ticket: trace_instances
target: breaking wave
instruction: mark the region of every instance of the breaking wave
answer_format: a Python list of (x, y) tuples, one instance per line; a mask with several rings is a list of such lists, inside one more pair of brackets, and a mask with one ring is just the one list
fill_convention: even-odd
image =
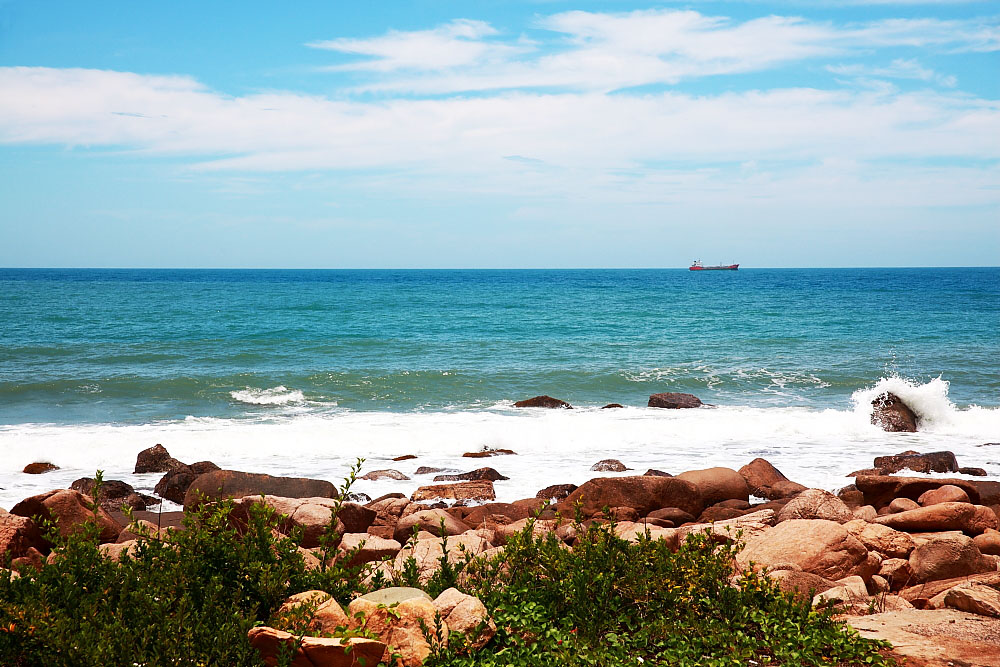
[(297, 403), (304, 401), (304, 394), (298, 390), (290, 390), (282, 385), (266, 389), (249, 388), (230, 392), (231, 397), (240, 402), (252, 405), (275, 406)]

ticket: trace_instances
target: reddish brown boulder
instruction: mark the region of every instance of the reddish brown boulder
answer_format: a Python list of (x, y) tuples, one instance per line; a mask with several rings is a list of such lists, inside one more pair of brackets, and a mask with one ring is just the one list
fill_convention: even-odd
[(693, 408), (701, 407), (703, 404), (699, 398), (693, 395), (685, 393), (668, 392), (651, 395), (648, 400), (648, 407), (672, 409)]
[(847, 531), (842, 525), (832, 521), (818, 519), (812, 520), (797, 519), (786, 521), (747, 540), (746, 547), (737, 555), (737, 565), (742, 568), (749, 567), (752, 563), (759, 568), (774, 569), (796, 569), (818, 575), (832, 581), (856, 574), (866, 578), (877, 570), (877, 564), (870, 563), (868, 551), (861, 542)]
[(495, 635), (497, 630), (484, 605), (478, 598), (461, 592), (454, 588), (449, 588), (434, 599), (433, 603), (450, 632), (458, 632), (464, 634), (471, 650), (478, 650), (487, 644)]
[(411, 499), (416, 502), (438, 499), (471, 500), (475, 501), (496, 500), (495, 492), (492, 481), (486, 480), (480, 480), (447, 484), (421, 486), (412, 494)]
[(672, 474), (661, 470), (655, 469), (648, 469), (643, 475), (649, 476), (672, 477)]
[(967, 493), (962, 489), (953, 485), (945, 485), (936, 489), (932, 489), (925, 492), (919, 497), (917, 502), (922, 506), (926, 506), (948, 502), (970, 503), (971, 502)]
[(408, 455), (403, 455), (395, 457), (392, 460), (396, 462), (409, 460), (416, 459), (417, 456), (410, 454), (406, 454)]
[(977, 485), (989, 484), (985, 482), (946, 478), (912, 477), (880, 476), (860, 476), (855, 481), (855, 485), (862, 493), (864, 497), (864, 504), (869, 504), (879, 509), (887, 505), (894, 499), (898, 497), (904, 497), (916, 501), (925, 491), (947, 485), (957, 486), (966, 492), (972, 502), (977, 504), (983, 502)]
[(497, 481), (509, 480), (510, 478), (489, 467), (485, 467), (464, 473), (436, 475), (432, 480), (436, 482), (449, 481), (476, 481), (480, 480)]
[(789, 481), (781, 472), (765, 459), (757, 458), (740, 468), (738, 472), (746, 481), (751, 494), (757, 497), (773, 500), (790, 496), (805, 490), (805, 486)]
[(374, 481), (389, 479), (401, 481), (409, 480), (410, 478), (404, 474), (394, 469), (384, 469), (371, 471), (360, 477), (361, 480)]
[(259, 652), (264, 663), (268, 665), (277, 665), (282, 656), (290, 654), (291, 658), (290, 667), (356, 667), (378, 664), (386, 650), (386, 644), (370, 639), (355, 638), (345, 639), (307, 636), (299, 637), (285, 631), (265, 626), (251, 628), (248, 632), (249, 644)]
[(185, 464), (170, 456), (168, 452), (160, 443), (154, 446), (141, 451), (137, 456), (134, 473), (139, 474), (156, 472), (161, 473)]
[(853, 517), (853, 513), (841, 499), (829, 492), (818, 489), (807, 489), (794, 497), (779, 510), (777, 517), (778, 523), (794, 519), (825, 519), (843, 523), (850, 521)]
[(536, 408), (559, 409), (572, 409), (572, 407), (568, 402), (545, 395), (543, 395), (515, 402), (513, 407), (520, 408)]
[(646, 515), (646, 519), (670, 521), (673, 525), (678, 526), (687, 523), (692, 523), (696, 521), (696, 517), (678, 508), (669, 507), (652, 511)]
[(994, 529), (987, 529), (983, 534), (976, 536), (973, 540), (977, 547), (983, 554), (1000, 556), (1000, 532)]
[(633, 507), (641, 517), (661, 508), (672, 507), (678, 508), (696, 517), (703, 510), (704, 502), (698, 486), (691, 482), (674, 477), (629, 476), (614, 478), (597, 478), (584, 483), (558, 505), (566, 516), (572, 516), (576, 503), (580, 501), (583, 514), (588, 517), (596, 515), (606, 507)]
[(625, 407), (621, 404), (615, 403), (612, 403), (605, 405), (600, 409), (614, 409), (623, 408)]
[(219, 466), (209, 461), (203, 461), (188, 465), (181, 465), (168, 470), (155, 486), (154, 492), (163, 498), (179, 504), (183, 504), (186, 492), (197, 477), (208, 472), (220, 470)]
[(996, 567), (992, 562), (984, 558), (970, 538), (964, 535), (953, 534), (932, 539), (916, 547), (910, 555), (909, 561), (914, 581), (923, 582), (948, 579), (995, 571)]
[(951, 451), (940, 451), (922, 454), (906, 452), (897, 455), (876, 457), (874, 461), (874, 467), (883, 475), (892, 474), (907, 469), (920, 473), (928, 473), (935, 472), (939, 473), (958, 472), (957, 458)]
[[(148, 505), (154, 505), (160, 503), (158, 499), (136, 493), (132, 486), (120, 480), (104, 480), (99, 493), (99, 505), (109, 512), (117, 511), (127, 507), (135, 511), (144, 511)], [(93, 498), (96, 481), (92, 478), (81, 478), (76, 480), (70, 485), (70, 489), (78, 491)]]
[(6, 557), (17, 558), (26, 555), (30, 549), (37, 549), (41, 551), (47, 551), (47, 544), (36, 525), (31, 518), (13, 515), (0, 508), (0, 563), (5, 562)]
[(677, 475), (676, 479), (689, 481), (696, 485), (700, 491), (705, 505), (713, 505), (720, 502), (732, 499), (747, 501), (749, 497), (749, 489), (746, 481), (741, 474), (729, 468), (721, 467), (708, 468), (710, 469), (689, 471)]
[(736, 518), (748, 513), (748, 510), (737, 509), (716, 504), (705, 509), (697, 519), (698, 523), (711, 523)]
[(905, 498), (897, 498), (890, 502), (887, 508), (886, 514), (893, 514), (918, 509), (921, 505), (916, 501), (903, 497)]
[(59, 467), (49, 462), (34, 462), (25, 466), (22, 472), (26, 474), (42, 474), (59, 469)]
[(54, 521), (60, 534), (65, 537), (71, 534), (83, 523), (96, 521), (100, 529), (100, 542), (114, 542), (123, 528), (114, 520), (107, 511), (100, 507), (95, 511), (91, 509), (94, 504), (93, 499), (73, 490), (55, 490), (22, 500), (11, 509), (10, 514), (30, 518), (41, 517), (41, 519)]
[(917, 432), (917, 415), (895, 394), (887, 392), (876, 398), (872, 403), (873, 410), (870, 422), (888, 432)]
[(976, 583), (970, 583), (956, 586), (945, 593), (944, 600), (945, 606), (962, 611), (989, 617), (1000, 618), (1000, 591), (988, 586)]
[(997, 529), (997, 518), (989, 508), (965, 503), (945, 502), (876, 518), (875, 523), (908, 532), (941, 531), (960, 531), (972, 535), (977, 535), (989, 528)]
[(907, 533), (893, 529), (877, 523), (871, 523), (861, 520), (852, 520), (844, 524), (847, 530), (862, 542), (869, 551), (874, 551), (886, 558), (906, 559), (916, 546), (912, 537)]
[(594, 464), (590, 469), (591, 471), (612, 472), (623, 472), (629, 470), (621, 461), (614, 459), (604, 459)]
[(834, 588), (837, 584), (818, 575), (806, 572), (794, 570), (777, 570), (769, 573), (769, 577), (775, 582), (782, 591), (793, 595), (800, 601), (807, 600), (811, 601), (816, 595)]
[(429, 532), (436, 536), (446, 535), (455, 536), (472, 529), (469, 525), (457, 519), (444, 510), (421, 510), (400, 519), (395, 526), (393, 538), (403, 545), (412, 537), (414, 530)]
[(561, 500), (565, 498), (578, 488), (576, 484), (557, 484), (546, 487), (538, 492), (535, 497), (548, 500), (553, 499), (557, 501)]
[(200, 502), (212, 502), (228, 498), (240, 498), (253, 495), (268, 495), (286, 498), (331, 498), (336, 496), (337, 490), (329, 481), (304, 478), (281, 477), (227, 470), (217, 470), (200, 475), (191, 485), (185, 495), (184, 504), (186, 509)]

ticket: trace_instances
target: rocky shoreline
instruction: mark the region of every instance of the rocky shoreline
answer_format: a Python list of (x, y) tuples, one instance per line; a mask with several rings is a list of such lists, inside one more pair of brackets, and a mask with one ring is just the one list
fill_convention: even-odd
[[(866, 637), (888, 639), (910, 664), (1000, 665), (1000, 481), (918, 476), (912, 473), (976, 473), (977, 468), (961, 468), (952, 452), (908, 452), (875, 458), (872, 468), (854, 472), (855, 481), (834, 493), (797, 484), (761, 457), (734, 468), (717, 467), (676, 473), (651, 470), (641, 475), (593, 478), (581, 485), (555, 484), (514, 502), (495, 502), (494, 482), (507, 479), (491, 467), (440, 475), (408, 496), (396, 492), (376, 499), (359, 496), (341, 498), (331, 482), (225, 470), (210, 462), (183, 464), (158, 445), (138, 453), (135, 472), (164, 473), (155, 493), (190, 510), (205, 503), (233, 499), (232, 523), (247, 523), (253, 505), (266, 505), (281, 515), (280, 532), (302, 534), (299, 549), (308, 566), (319, 567), (324, 553), (321, 542), (335, 516), (338, 553), (356, 564), (371, 563), (369, 577), (391, 577), (410, 564), (424, 583), (447, 561), (501, 554), (511, 536), (528, 529), (539, 535), (551, 533), (570, 550), (579, 532), (594, 524), (610, 524), (620, 538), (662, 540), (674, 551), (690, 534), (708, 532), (716, 541), (738, 540), (744, 544), (735, 561), (735, 570), (758, 570), (770, 576), (782, 589), (809, 598), (815, 608), (833, 607)], [(65, 536), (86, 522), (98, 522), (102, 552), (115, 561), (145, 539), (163, 539), (181, 527), (182, 512), (151, 512), (158, 499), (140, 494), (122, 482), (104, 481), (98, 507), (92, 505), (93, 480), (81, 479), (72, 486), (27, 498), (0, 515), (0, 554), (21, 577), (58, 557), (38, 522), (50, 519)], [(424, 592), (388, 591), (402, 615), (388, 618), (362, 596), (346, 612), (322, 590), (287, 601), (287, 612), (307, 598), (316, 601), (335, 625), (348, 625), (362, 606), (368, 627), (380, 640), (350, 640), (360, 655), (398, 649), (404, 665), (420, 665), (431, 649), (417, 627), (444, 618), (448, 628), (489, 627), (490, 621), (480, 601), (453, 589), (432, 600)], [(255, 628), (250, 641), (267, 659), (293, 638), (277, 628)], [(296, 648), (303, 656), (343, 654), (341, 641), (316, 637)], [(877, 418), (892, 430), (908, 423), (905, 418), (888, 417), (886, 411), (901, 410), (899, 399), (884, 401)], [(697, 407), (690, 399), (660, 394), (649, 399), (672, 408)], [(558, 399), (540, 396), (525, 403), (532, 407), (570, 408)], [(621, 462), (607, 459), (594, 465), (594, 472), (627, 470)], [(469, 452), (468, 459), (516, 455), (506, 450)], [(352, 664), (303, 658), (303, 664)], [(120, 511), (123, 504), (132, 509), (134, 524)], [(383, 470), (366, 473), (375, 477), (402, 473)]]

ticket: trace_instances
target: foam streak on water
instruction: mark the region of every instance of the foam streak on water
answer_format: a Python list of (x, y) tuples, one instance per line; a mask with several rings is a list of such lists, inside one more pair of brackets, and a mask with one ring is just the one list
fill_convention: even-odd
[[(326, 479), (338, 484), (357, 455), (367, 458), (364, 470), (395, 468), (412, 477), (411, 481), (358, 482), (355, 489), (374, 496), (393, 491), (411, 493), (418, 485), (432, 482), (429, 476), (415, 477), (416, 467), (426, 466), (465, 471), (488, 464), (512, 479), (495, 484), (501, 501), (533, 496), (538, 489), (554, 483), (580, 483), (595, 476), (588, 467), (603, 458), (618, 458), (641, 474), (651, 467), (673, 473), (713, 466), (739, 467), (757, 456), (769, 459), (791, 479), (810, 486), (834, 490), (850, 482), (844, 475), (856, 469), (870, 467), (873, 457), (911, 449), (920, 451), (953, 450), (962, 465), (986, 468), (991, 476), (1000, 476), (1000, 447), (979, 446), (1000, 434), (1000, 408), (955, 408), (947, 399), (947, 383), (939, 380), (920, 385), (889, 377), (855, 394), (856, 409), (723, 407), (688, 410), (627, 409), (514, 410), (503, 404), (486, 409), (443, 412), (342, 412), (247, 420), (204, 418), (130, 426), (94, 425), (60, 426), (27, 424), (0, 428), (0, 446), (9, 453), (0, 464), (0, 507), (8, 508), (23, 497), (67, 484), (100, 468), (108, 478), (123, 479), (149, 492), (160, 475), (132, 475), (136, 452), (155, 443), (163, 443), (175, 457), (188, 462), (210, 459), (225, 468)], [(915, 434), (888, 434), (870, 424), (870, 397), (888, 389), (911, 401), (925, 429)], [(20, 468), (36, 459), (55, 462), (63, 469), (41, 476), (22, 475)], [(518, 455), (481, 459), (462, 458), (461, 454), (487, 447), (517, 450)], [(395, 463), (392, 457), (412, 453), (419, 458)]]

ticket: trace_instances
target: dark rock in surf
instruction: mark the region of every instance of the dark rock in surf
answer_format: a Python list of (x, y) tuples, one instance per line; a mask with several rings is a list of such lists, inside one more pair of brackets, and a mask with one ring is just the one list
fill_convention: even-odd
[(25, 474), (42, 474), (60, 469), (59, 467), (49, 462), (34, 462), (25, 466), (22, 472)]
[(512, 450), (500, 448), (497, 449), (485, 448), (480, 451), (463, 453), (462, 457), (471, 458), (485, 458), (506, 455), (515, 455), (518, 453)]
[(667, 392), (654, 394), (649, 397), (648, 403), (648, 407), (672, 409), (693, 408), (701, 407), (703, 404), (699, 398), (693, 395), (685, 393)]
[(200, 475), (192, 484), (185, 495), (184, 502), (185, 508), (189, 508), (201, 502), (212, 502), (228, 498), (241, 498), (251, 495), (270, 495), (288, 498), (334, 498), (337, 494), (336, 487), (328, 481), (305, 478), (282, 477), (228, 470), (218, 470)]
[(617, 403), (611, 403), (602, 407), (601, 409), (613, 409), (622, 408), (626, 407), (621, 404)]
[(418, 458), (416, 457), (418, 456), (407, 454), (409, 455), (406, 455), (398, 456), (392, 459), (392, 460), (397, 462), (402, 461), (414, 459)]
[(897, 396), (889, 391), (875, 398), (872, 402), (873, 411), (871, 417), (871, 423), (888, 432), (916, 432), (918, 419), (915, 413)]
[(559, 409), (572, 409), (572, 407), (568, 402), (545, 395), (543, 395), (515, 402), (513, 407), (520, 408), (536, 408)]
[(185, 464), (170, 456), (168, 451), (160, 444), (159, 444), (141, 451), (137, 456), (134, 474), (150, 473), (155, 472), (161, 473)]
[(404, 474), (394, 469), (384, 469), (372, 471), (360, 477), (361, 480), (374, 481), (385, 479), (389, 479), (403, 481), (411, 479)]
[[(137, 493), (131, 485), (119, 480), (103, 480), (100, 490), (98, 502), (101, 507), (109, 512), (115, 512), (127, 507), (135, 511), (143, 511), (150, 505), (159, 504), (159, 499)], [(81, 478), (76, 480), (71, 484), (70, 489), (92, 497), (94, 496), (95, 478)]]
[(631, 469), (627, 467), (621, 461), (614, 459), (605, 459), (594, 464), (590, 469), (591, 471), (612, 472), (621, 472), (629, 470)]
[(644, 473), (644, 477), (645, 476), (673, 477), (673, 475), (664, 471), (656, 469), (649, 469)]
[(874, 461), (874, 468), (878, 470), (880, 474), (889, 475), (907, 469), (920, 473), (929, 473), (934, 472), (939, 473), (958, 472), (958, 464), (955, 455), (949, 451), (941, 451), (923, 454), (906, 452), (897, 455), (876, 457)]
[(987, 472), (984, 468), (970, 467), (960, 467), (957, 471), (958, 473), (972, 476), (976, 476), (983, 477), (987, 476)]
[(561, 500), (565, 498), (578, 488), (576, 484), (558, 484), (554, 485), (551, 485), (541, 490), (536, 494), (536, 498), (544, 499), (548, 500), (549, 499)]
[(183, 504), (187, 490), (198, 476), (210, 472), (220, 470), (219, 466), (209, 461), (203, 461), (189, 465), (183, 465), (176, 467), (165, 473), (155, 487), (154, 492), (163, 498), (179, 504)]
[(421, 475), (449, 472), (445, 469), (432, 467), (422, 466), (418, 467), (414, 474)]
[(437, 475), (432, 480), (436, 482), (445, 481), (472, 481), (481, 480), (498, 481), (509, 480), (510, 478), (503, 475), (494, 469), (489, 467), (486, 467), (465, 473)]

